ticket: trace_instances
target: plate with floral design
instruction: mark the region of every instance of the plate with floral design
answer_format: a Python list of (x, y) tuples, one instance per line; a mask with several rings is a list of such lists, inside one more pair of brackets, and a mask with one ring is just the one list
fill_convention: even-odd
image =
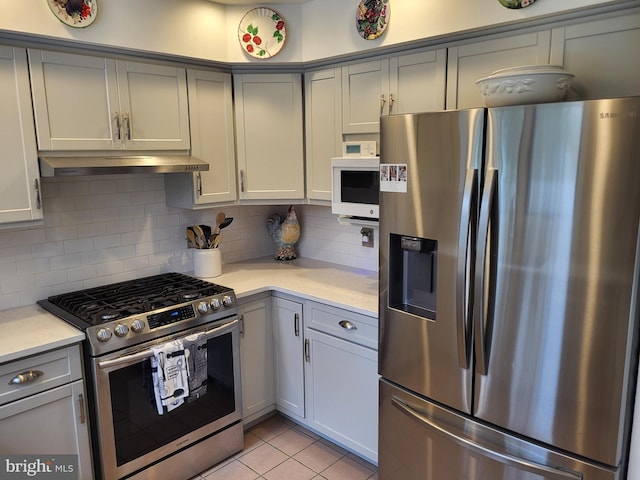
[(246, 13), (239, 23), (238, 32), (238, 38), (243, 51), (255, 58), (262, 59), (270, 58), (279, 53), (285, 44), (286, 36), (286, 28), (285, 21), (279, 13), (269, 8), (254, 8)]
[(67, 25), (72, 27), (81, 28), (89, 26), (95, 19), (97, 15), (97, 0), (47, 0), (50, 8), (54, 15), (61, 21)]
[(368, 40), (372, 40), (378, 38), (387, 28), (389, 21), (390, 13), (389, 0), (362, 0), (359, 4), (356, 13), (356, 29), (361, 36)]
[(499, 0), (502, 5), (508, 8), (513, 9), (517, 9), (524, 8), (529, 6), (535, 2), (535, 0)]

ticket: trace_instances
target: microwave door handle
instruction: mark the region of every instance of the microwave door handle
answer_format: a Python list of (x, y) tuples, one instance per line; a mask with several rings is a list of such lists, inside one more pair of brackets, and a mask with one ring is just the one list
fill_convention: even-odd
[[(152, 357), (154, 353), (152, 349), (150, 348), (133, 354), (120, 357), (110, 360), (98, 361), (98, 367), (104, 369), (109, 367), (118, 366)], [(232, 321), (221, 326), (205, 331), (204, 333), (207, 339), (225, 333), (239, 324), (238, 317)]]
[[(475, 245), (475, 230), (477, 203), (477, 169), (468, 169), (466, 174), (462, 204), (458, 246), (458, 262), (456, 276), (456, 316), (459, 366), (464, 369), (470, 369), (471, 342), (470, 313), (471, 304), (467, 292), (473, 292), (473, 264), (471, 254)], [(468, 273), (467, 266), (471, 269)]]

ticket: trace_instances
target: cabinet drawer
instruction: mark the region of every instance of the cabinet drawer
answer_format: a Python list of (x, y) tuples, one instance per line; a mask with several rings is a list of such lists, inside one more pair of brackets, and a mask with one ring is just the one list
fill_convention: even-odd
[[(77, 344), (69, 347), (48, 352), (42, 354), (11, 362), (0, 366), (0, 406), (8, 403), (82, 378), (82, 368), (80, 356), (80, 348)], [(39, 373), (33, 380), (18, 384), (12, 383), (12, 379), (21, 374), (26, 377), (30, 371)]]
[(310, 301), (306, 303), (307, 311), (305, 315), (305, 322), (307, 327), (374, 349), (377, 351), (378, 345), (378, 319), (346, 310)]

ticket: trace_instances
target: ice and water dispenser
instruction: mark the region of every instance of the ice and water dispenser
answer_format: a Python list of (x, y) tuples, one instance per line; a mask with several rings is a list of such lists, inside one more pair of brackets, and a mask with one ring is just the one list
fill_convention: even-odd
[(432, 320), (436, 320), (437, 268), (437, 254), (438, 244), (436, 240), (391, 234), (390, 239), (389, 272), (389, 307)]

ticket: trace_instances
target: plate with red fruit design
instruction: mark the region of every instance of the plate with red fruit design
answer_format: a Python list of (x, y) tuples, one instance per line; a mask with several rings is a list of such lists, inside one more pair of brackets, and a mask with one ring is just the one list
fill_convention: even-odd
[(49, 7), (55, 16), (62, 22), (71, 27), (82, 28), (89, 26), (95, 19), (97, 15), (97, 0), (48, 0)]
[(271, 58), (281, 51), (285, 43), (286, 37), (286, 28), (285, 21), (279, 13), (269, 8), (254, 8), (246, 13), (239, 23), (238, 32), (239, 41), (243, 51), (254, 58), (263, 59)]

